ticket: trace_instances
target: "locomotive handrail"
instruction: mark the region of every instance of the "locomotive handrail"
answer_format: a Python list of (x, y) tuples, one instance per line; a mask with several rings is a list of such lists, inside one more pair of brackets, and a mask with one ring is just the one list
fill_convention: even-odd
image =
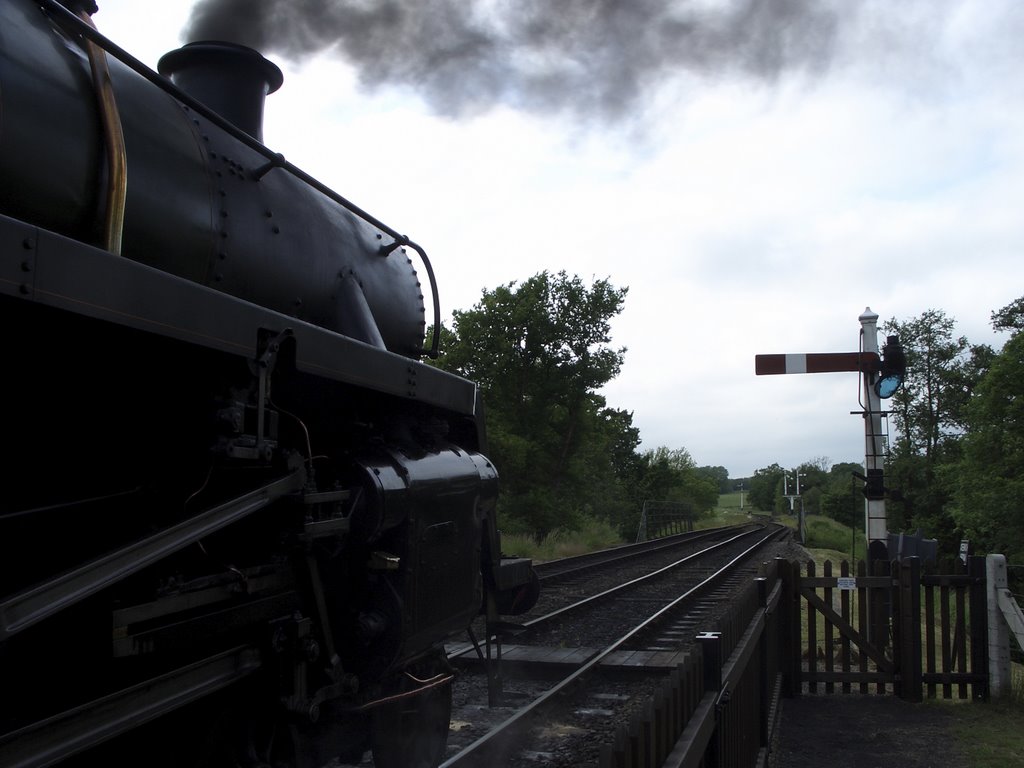
[[(124, 134), (104, 52), (96, 43), (89, 41), (86, 47), (91, 68), (106, 146), (108, 174), (104, 231), (106, 248), (116, 255), (121, 255), (127, 186), (127, 164)], [(87, 25), (94, 26), (87, 10), (83, 8), (79, 12), (79, 18)]]
[(416, 251), (424, 265), (430, 284), (433, 303), (433, 333), (430, 347), (419, 351), (435, 360), (438, 356), (440, 332), (440, 311), (438, 290), (433, 269), (424, 249), (406, 236), (401, 234), (347, 199), (286, 160), (282, 154), (273, 151), (180, 89), (171, 82), (107, 38), (95, 28), (78, 17), (57, 0), (34, 0), (38, 5), (57, 17), (62, 24), (99, 46), (148, 81), (215, 124), (251, 149), (267, 158), (269, 163), (256, 171), (254, 176), (257, 180), (272, 168), (279, 167), (335, 202), (370, 225), (382, 231), (394, 239), (393, 247), (387, 246), (380, 251), (385, 256), (397, 247), (409, 247)]

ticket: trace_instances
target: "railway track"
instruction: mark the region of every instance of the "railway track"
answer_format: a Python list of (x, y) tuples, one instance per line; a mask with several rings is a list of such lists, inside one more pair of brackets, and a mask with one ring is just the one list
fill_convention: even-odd
[[(778, 527), (757, 524), (699, 537), (673, 537), (676, 541), (631, 552), (615, 550), (607, 558), (593, 557), (541, 568), (541, 576), (552, 595), (517, 627), (503, 627), (499, 639), (485, 648), (461, 645), (450, 648), (449, 658), (457, 668), (452, 724), (445, 766), (547, 766), (596, 764), (603, 743), (611, 742), (614, 731), (691, 650), (699, 631), (712, 628), (718, 614), (736, 590), (755, 574), (763, 547), (782, 533)], [(501, 660), (489, 682), (482, 656)], [(646, 573), (636, 575), (640, 560), (647, 561)], [(579, 595), (582, 575), (589, 588)]]
[(565, 579), (571, 579), (603, 569), (610, 565), (642, 560), (648, 562), (661, 555), (672, 556), (682, 548), (696, 547), (705, 542), (712, 542), (729, 536), (732, 532), (749, 529), (752, 524), (743, 524), (682, 533), (647, 541), (545, 562), (535, 563), (534, 567), (543, 585), (556, 584)]

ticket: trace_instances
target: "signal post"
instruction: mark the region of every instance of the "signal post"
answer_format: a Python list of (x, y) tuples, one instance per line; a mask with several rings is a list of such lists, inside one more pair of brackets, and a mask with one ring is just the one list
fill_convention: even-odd
[[(865, 509), (865, 531), (868, 542), (867, 573), (872, 576), (875, 572), (874, 562), (889, 560), (887, 541), (888, 535), (885, 502), (884, 462), (885, 438), (882, 428), (881, 400), (892, 396), (902, 383), (905, 373), (905, 357), (897, 337), (890, 335), (880, 355), (877, 340), (877, 322), (879, 316), (868, 307), (859, 317), (861, 325), (859, 351), (846, 353), (783, 355), (756, 355), (755, 371), (758, 375), (855, 371), (860, 373), (863, 384), (861, 401), (865, 440), (865, 474), (859, 477), (864, 481)], [(868, 609), (871, 616), (868, 629), (869, 639), (883, 647), (887, 641), (887, 621), (891, 608), (885, 600), (879, 603), (869, 597)]]
[(755, 356), (755, 374), (761, 375), (836, 372), (860, 372), (863, 382), (862, 412), (865, 438), (865, 474), (859, 477), (864, 481), (865, 509), (865, 532), (867, 537), (869, 568), (871, 561), (888, 559), (887, 542), (888, 535), (885, 502), (884, 466), (885, 436), (882, 426), (881, 400), (892, 396), (902, 383), (905, 373), (905, 358), (897, 337), (890, 335), (880, 355), (877, 339), (877, 323), (879, 316), (868, 307), (860, 316), (860, 351), (840, 353), (764, 354)]
[[(885, 500), (884, 466), (885, 437), (882, 431), (881, 398), (869, 376), (865, 376), (863, 412), (865, 435), (865, 528), (868, 544), (868, 554), (869, 568), (872, 561), (887, 558), (888, 533)], [(878, 314), (867, 308), (859, 317), (861, 325), (861, 346), (864, 351), (878, 358), (877, 328)]]

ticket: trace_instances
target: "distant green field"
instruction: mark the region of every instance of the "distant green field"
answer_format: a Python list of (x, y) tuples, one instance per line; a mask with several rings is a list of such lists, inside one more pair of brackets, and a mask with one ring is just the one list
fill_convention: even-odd
[(741, 494), (743, 503), (742, 511), (747, 512), (754, 511), (749, 499), (749, 492), (735, 492), (720, 494), (716, 510), (741, 511)]

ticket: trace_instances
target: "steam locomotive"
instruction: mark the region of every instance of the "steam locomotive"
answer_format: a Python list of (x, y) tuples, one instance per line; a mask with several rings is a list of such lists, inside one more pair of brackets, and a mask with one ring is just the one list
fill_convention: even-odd
[[(282, 84), (281, 70), (254, 51), (230, 44), (196, 43), (165, 55), (156, 74), (99, 34), (91, 23), (89, 1), (6, 0), (0, 4), (0, 314), (4, 331), (4, 450), (0, 526), (0, 766), (37, 766), (81, 762), (144, 765), (316, 766), (373, 749), (376, 766), (436, 765), (443, 756), (450, 714), (452, 677), (442, 642), (482, 615), (492, 625), (536, 600), (536, 577), (528, 560), (502, 557), (495, 513), (498, 474), (488, 459), (477, 385), (420, 361), (437, 350), (438, 302), (432, 271), (423, 249), (264, 147), (261, 135), (263, 98)], [(425, 288), (433, 293), (435, 335), (425, 350)]]

